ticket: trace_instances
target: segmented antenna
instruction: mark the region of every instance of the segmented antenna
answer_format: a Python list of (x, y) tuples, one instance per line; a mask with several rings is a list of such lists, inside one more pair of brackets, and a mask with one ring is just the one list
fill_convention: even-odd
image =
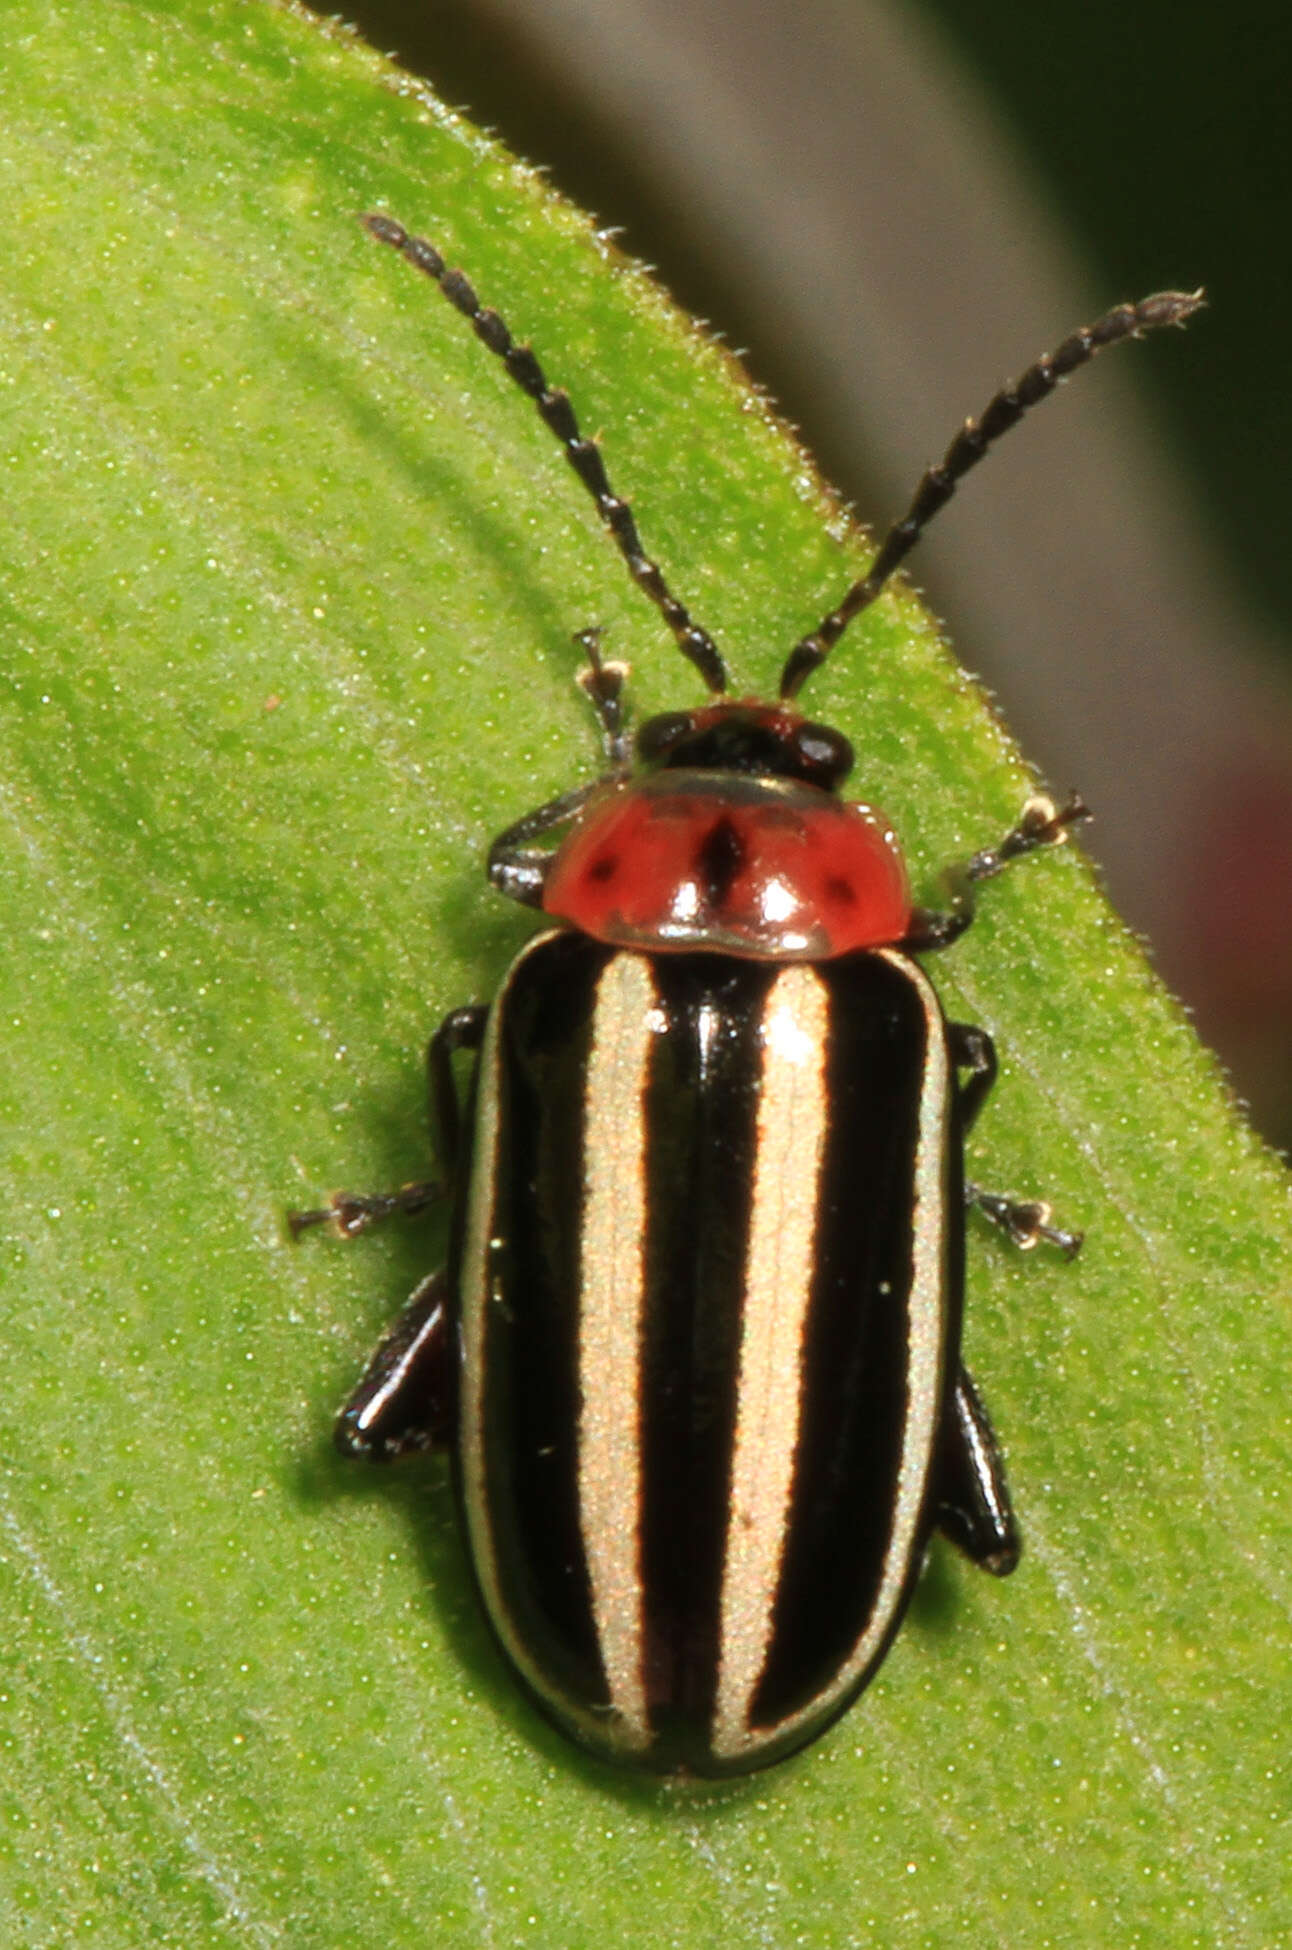
[(581, 435), (567, 392), (550, 386), (531, 347), (516, 343), (502, 317), (493, 309), (481, 306), (470, 282), (459, 270), (450, 269), (432, 243), (409, 234), (398, 222), (382, 214), (364, 214), (362, 221), (373, 236), (397, 249), (419, 270), (432, 279), (450, 302), (469, 319), (480, 341), (499, 358), (510, 377), (534, 403), (541, 418), (562, 444), (568, 461), (594, 502), (599, 515), (617, 545), (633, 579), (657, 607), (683, 654), (695, 665), (711, 693), (724, 692), (728, 674), (717, 645), (670, 590), (658, 565), (644, 553), (630, 505), (613, 493), (598, 446)]
[(873, 602), (939, 509), (950, 499), (959, 481), (1022, 416), (1104, 348), (1164, 326), (1181, 324), (1206, 303), (1202, 289), (1192, 293), (1164, 292), (1110, 310), (1094, 324), (1076, 332), (994, 396), (980, 418), (967, 420), (948, 448), (941, 462), (926, 471), (905, 516), (891, 527), (881, 543), (868, 572), (849, 589), (840, 604), (792, 649), (781, 675), (780, 696), (787, 700), (794, 697), (806, 679), (823, 663), (852, 619)]

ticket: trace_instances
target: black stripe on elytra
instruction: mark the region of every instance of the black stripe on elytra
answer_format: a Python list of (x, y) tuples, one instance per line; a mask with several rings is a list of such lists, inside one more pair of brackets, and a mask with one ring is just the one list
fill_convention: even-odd
[(724, 1564), (759, 1076), (759, 1024), (776, 967), (713, 954), (659, 956), (653, 966), (667, 1031), (656, 1039), (649, 1086), (647, 1295), (645, 1360), (643, 1573), (648, 1597), (647, 1689), (661, 1753), (684, 1765), (689, 1751), (706, 1748), (716, 1693), (721, 1584)]
[(585, 1092), (596, 986), (612, 952), (573, 931), (552, 936), (521, 959), (494, 1007), (501, 1011), (500, 1144), (490, 1237), (496, 1241), (484, 1344), (484, 1442), (487, 1489), (502, 1597), (518, 1639), (563, 1694), (593, 1703), (609, 1701), (591, 1605), (590, 1582), (580, 1522), (577, 1433), (579, 1426), (579, 1256)]
[(940, 1018), (929, 1024), (920, 990), (901, 970), (877, 956), (861, 954), (822, 965), (817, 972), (831, 992), (828, 1067), (829, 1127), (818, 1222), (818, 1264), (809, 1317), (799, 1451), (771, 1652), (753, 1703), (753, 1724), (770, 1727), (818, 1697), (854, 1648), (873, 1612), (889, 1540), (906, 1419), (912, 1259), (912, 1187), (928, 1035), (943, 1035)]

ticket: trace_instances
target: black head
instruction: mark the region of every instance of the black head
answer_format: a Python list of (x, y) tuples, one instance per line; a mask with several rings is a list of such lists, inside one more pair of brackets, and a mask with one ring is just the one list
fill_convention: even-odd
[(646, 721), (635, 736), (637, 758), (648, 767), (714, 771), (798, 780), (833, 793), (853, 769), (854, 755), (848, 739), (830, 727), (804, 719), (787, 706), (746, 701), (714, 704), (694, 711), (662, 714)]

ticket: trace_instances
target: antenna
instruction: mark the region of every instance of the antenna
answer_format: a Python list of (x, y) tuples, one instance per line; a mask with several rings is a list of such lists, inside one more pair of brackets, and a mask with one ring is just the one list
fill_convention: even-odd
[(1105, 348), (1168, 325), (1180, 325), (1206, 303), (1202, 289), (1192, 293), (1164, 292), (1113, 308), (1092, 325), (1075, 332), (1053, 352), (1036, 361), (1017, 380), (998, 391), (979, 418), (967, 420), (949, 446), (941, 462), (925, 471), (906, 514), (888, 530), (866, 575), (853, 584), (836, 609), (827, 614), (814, 631), (797, 642), (784, 665), (780, 687), (781, 699), (792, 700), (807, 678), (822, 665), (852, 619), (873, 602), (939, 510), (950, 500), (960, 479), (983, 458), (993, 444), (1063, 381)]
[(371, 212), (361, 219), (372, 236), (400, 251), (412, 265), (433, 280), (451, 304), (468, 318), (481, 342), (498, 357), (512, 380), (534, 403), (541, 418), (563, 446), (567, 460), (593, 500), (600, 517), (616, 543), (634, 581), (653, 602), (673, 634), (680, 650), (695, 665), (709, 690), (718, 695), (727, 689), (727, 669), (716, 644), (669, 588), (658, 565), (644, 553), (630, 505), (612, 492), (598, 445), (582, 436), (568, 396), (563, 389), (550, 387), (537, 357), (527, 344), (517, 344), (501, 316), (494, 309), (481, 306), (472, 285), (462, 272), (449, 268), (433, 244), (409, 234), (395, 219)]

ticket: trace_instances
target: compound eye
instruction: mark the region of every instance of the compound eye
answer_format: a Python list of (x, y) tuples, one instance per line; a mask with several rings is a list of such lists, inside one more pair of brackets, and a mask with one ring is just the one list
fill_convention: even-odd
[(648, 763), (662, 759), (676, 743), (693, 728), (692, 715), (683, 711), (657, 715), (640, 726), (635, 738), (635, 752), (639, 760)]
[(796, 727), (793, 734), (793, 748), (805, 779), (832, 791), (847, 777), (853, 767), (854, 755), (850, 742), (840, 733), (827, 725), (806, 721)]

